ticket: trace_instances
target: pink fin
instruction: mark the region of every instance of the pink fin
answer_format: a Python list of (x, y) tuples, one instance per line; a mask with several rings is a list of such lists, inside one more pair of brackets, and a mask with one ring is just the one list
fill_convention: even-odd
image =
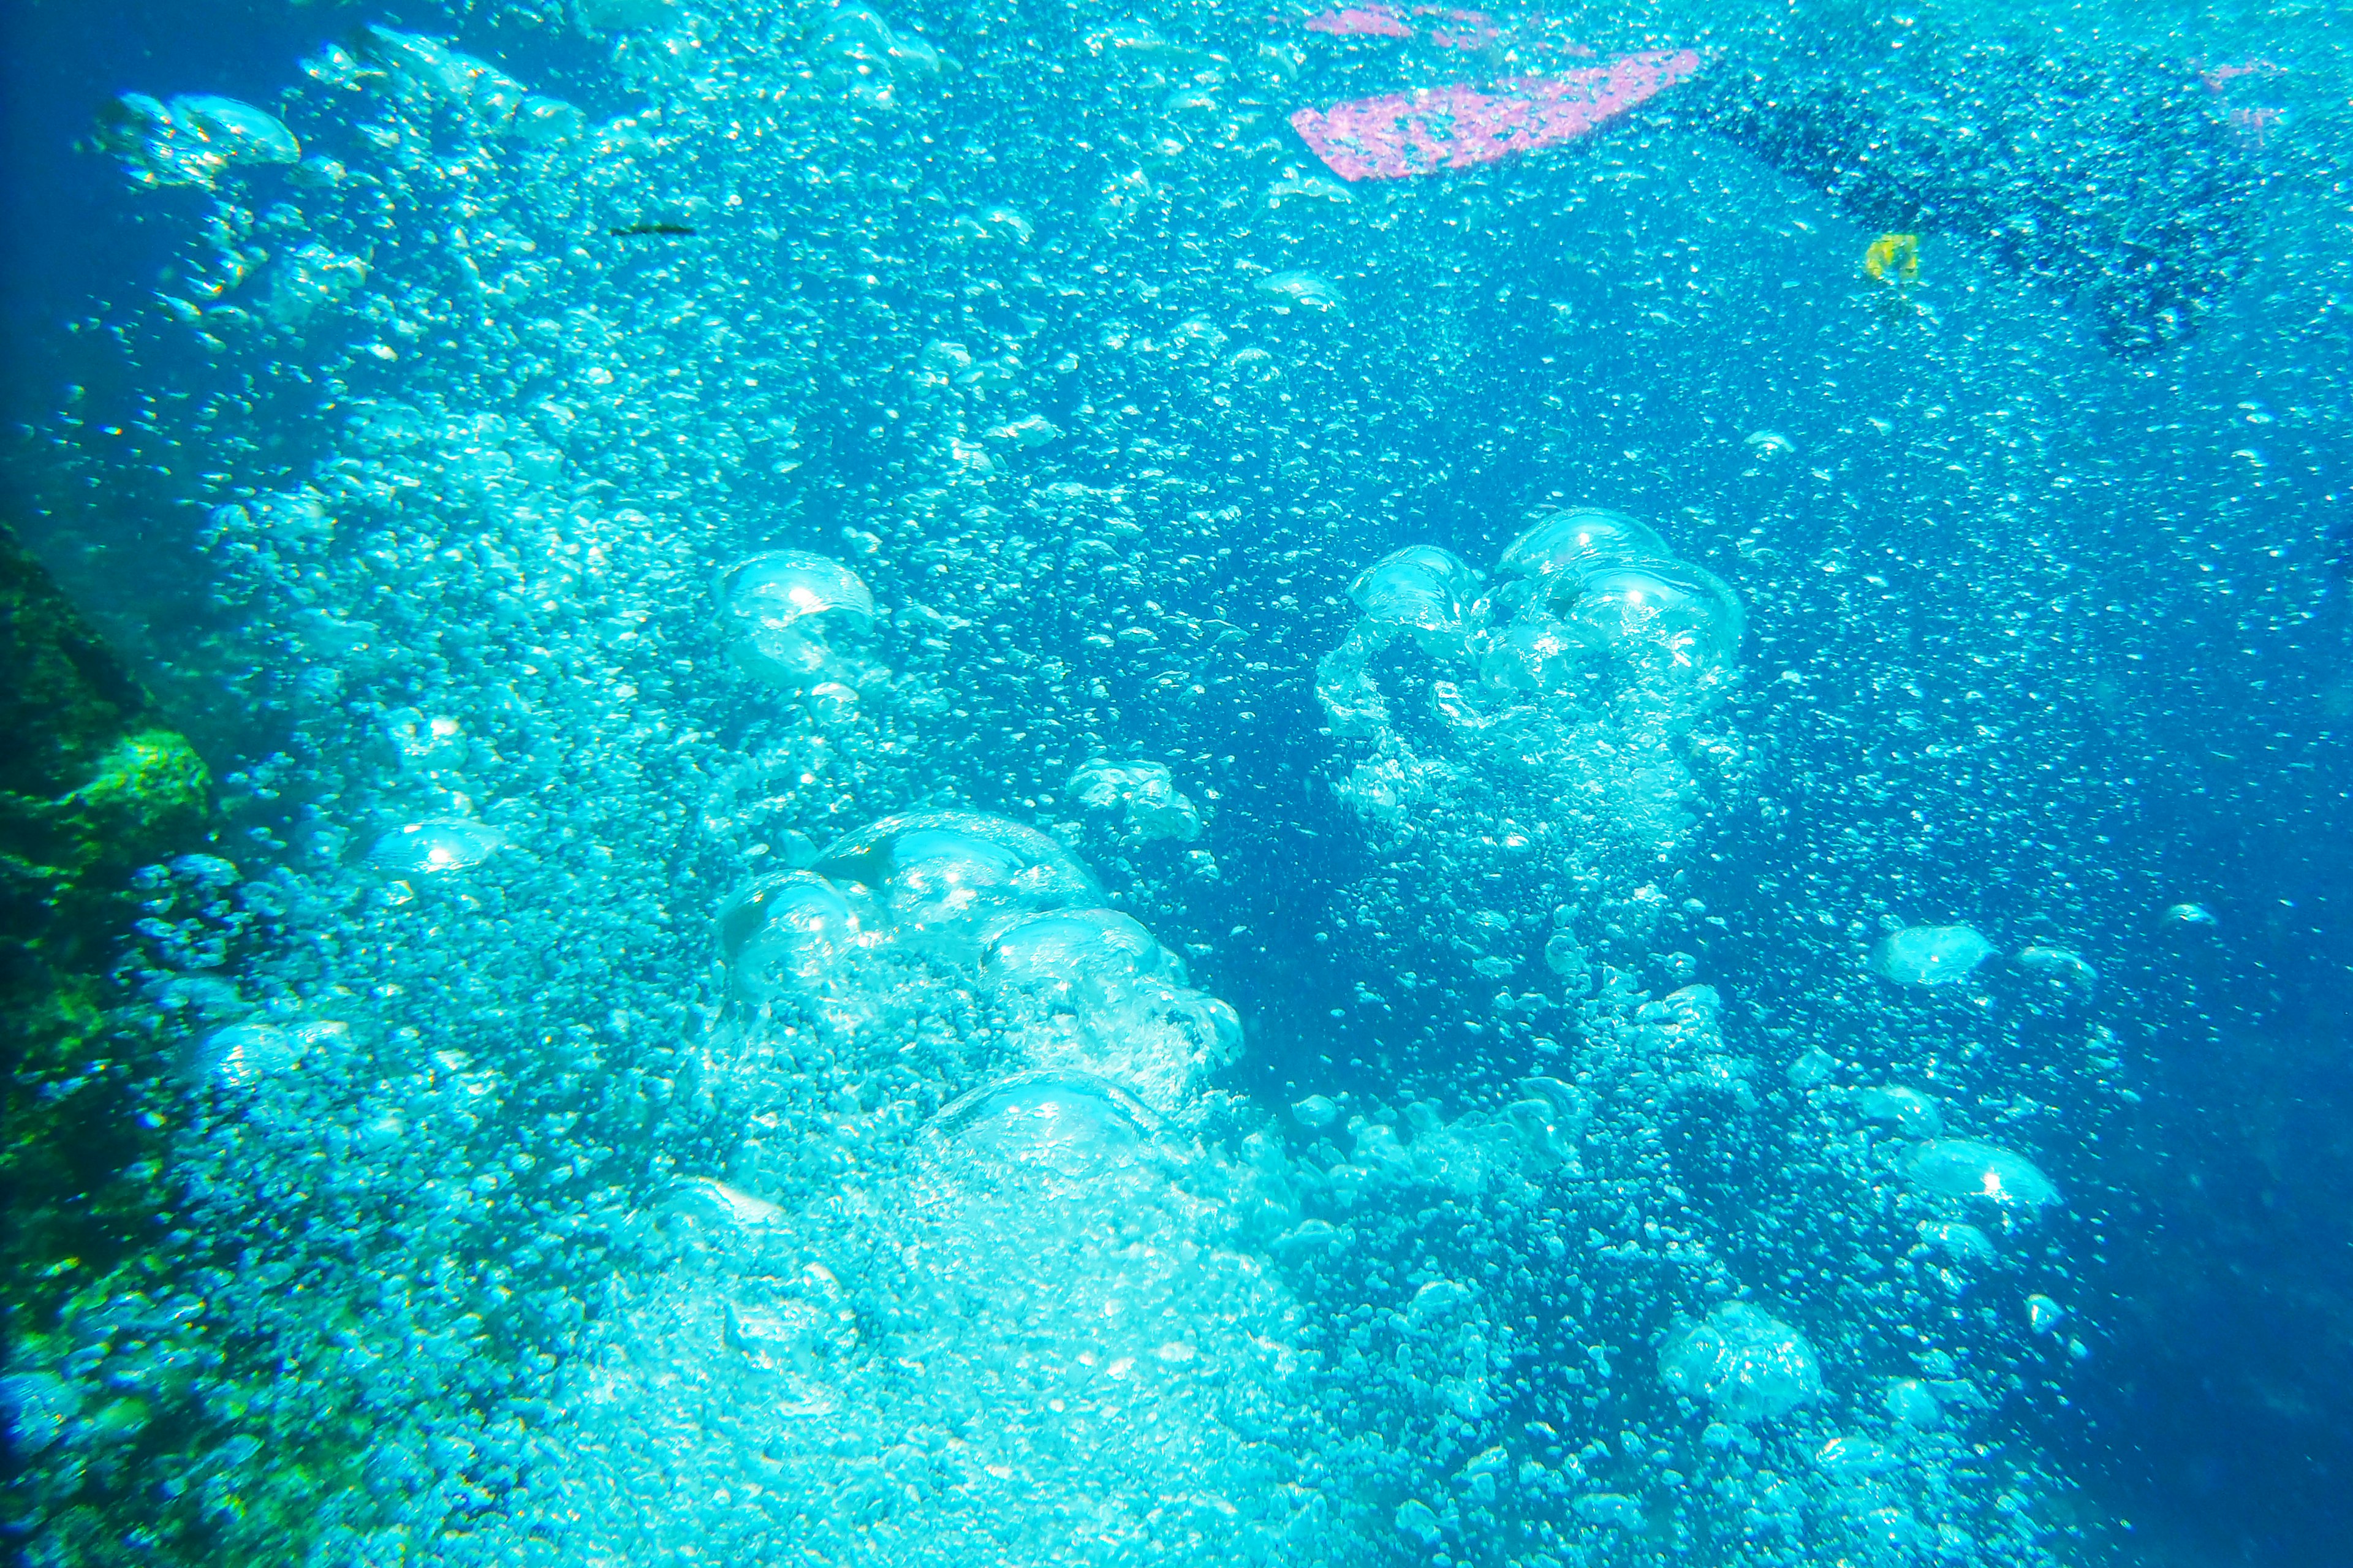
[(1575, 140), (1697, 72), (1701, 62), (1696, 51), (1649, 51), (1620, 58), (1604, 67), (1507, 79), (1483, 90), (1460, 84), (1343, 102), (1324, 110), (1301, 109), (1289, 122), (1328, 167), (1347, 181), (1409, 177), (1471, 166)]
[(1306, 21), (1304, 26), (1309, 31), (1338, 36), (1369, 36), (1405, 38), (1413, 37), (1413, 30), (1392, 7), (1385, 4), (1341, 8), (1323, 13)]

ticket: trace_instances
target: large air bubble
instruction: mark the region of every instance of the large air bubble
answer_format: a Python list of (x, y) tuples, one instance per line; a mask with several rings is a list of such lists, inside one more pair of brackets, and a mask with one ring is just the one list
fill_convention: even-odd
[(405, 826), (380, 838), (370, 853), (370, 861), (379, 868), (396, 875), (434, 875), (468, 869), (482, 863), (509, 841), (505, 834), (485, 823), (466, 819), (438, 819)]
[(1018, 1175), (1056, 1184), (1091, 1180), (1148, 1157), (1157, 1117), (1118, 1086), (1085, 1074), (1050, 1069), (1026, 1072), (975, 1090), (941, 1110), (927, 1132), (945, 1149), (951, 1164), (974, 1175), (1001, 1178)]
[(1499, 572), (1506, 576), (1543, 581), (1562, 575), (1580, 577), (1588, 569), (1645, 560), (1670, 560), (1673, 556), (1663, 540), (1646, 525), (1621, 513), (1599, 508), (1581, 507), (1557, 510), (1538, 521), (1506, 546), (1499, 560)]
[(2049, 990), (2072, 1002), (2088, 1005), (2098, 994), (2098, 975), (2092, 963), (2072, 950), (2043, 944), (2031, 944), (2016, 954), (2018, 966), (2028, 974), (2040, 980)]
[(881, 900), (893, 929), (906, 942), (957, 963), (976, 963), (988, 940), (1026, 913), (1101, 904), (1101, 889), (1092, 874), (1060, 846), (1029, 826), (969, 811), (942, 810), (888, 817), (838, 840), (822, 852), (817, 868), (836, 880), (872, 889)]
[(990, 942), (982, 963), (982, 979), (994, 989), (1073, 1004), (1091, 992), (1139, 980), (1156, 980), (1180, 985), (1186, 981), (1183, 963), (1169, 952), (1134, 918), (1110, 910), (1092, 909), (1039, 913), (1020, 918)]
[(796, 992), (828, 993), (837, 988), (843, 963), (860, 939), (860, 922), (844, 894), (824, 877), (809, 871), (789, 871), (764, 877), (731, 897), (720, 915), (717, 927), (720, 955), (738, 993), (756, 1002)]
[[(1632, 657), (1660, 657), (1663, 667), (1689, 678), (1722, 678), (1736, 665), (1745, 630), (1745, 613), (1732, 590), (1701, 567), (1677, 560), (1660, 535), (1634, 519), (1601, 508), (1575, 508), (1557, 511), (1537, 521), (1504, 549), (1497, 568), (1503, 581), (1492, 596), (1495, 614), (1511, 618), (1490, 643), (1490, 661), (1499, 648), (1573, 639), (1580, 649), (1617, 648)], [(1493, 675), (1503, 685), (1541, 689), (1548, 683), (1514, 681), (1509, 660)]]
[(1968, 925), (1950, 926), (1905, 928), (1885, 936), (1873, 949), (1871, 961), (1873, 972), (1898, 984), (1930, 986), (1964, 983), (1984, 961), (1998, 951), (1986, 939)]
[(1437, 633), (1460, 632), (1463, 626), (1469, 595), (1476, 592), (1477, 575), (1454, 553), (1433, 546), (1409, 546), (1392, 552), (1358, 575), (1348, 590), (1348, 595), (1368, 620), (1386, 626)]
[(1922, 1191), (1945, 1199), (1981, 1201), (2008, 1216), (2030, 1218), (2061, 1201), (2059, 1190), (2031, 1161), (2007, 1149), (1968, 1139), (1934, 1139), (1916, 1145), (1904, 1160), (1905, 1174)]
[(859, 576), (836, 562), (803, 551), (766, 552), (740, 561), (721, 574), (717, 588), (729, 657), (750, 675), (789, 691), (807, 691), (829, 682), (853, 687), (869, 668), (865, 653), (876, 611), (871, 593)]
[(1550, 604), (1567, 623), (1587, 628), (1601, 643), (1630, 657), (1652, 660), (1675, 675), (1693, 679), (1720, 678), (1735, 668), (1745, 632), (1745, 614), (1730, 588), (1704, 569), (1684, 563), (1660, 561), (1597, 567), (1581, 574), (1572, 595), (1555, 595)]

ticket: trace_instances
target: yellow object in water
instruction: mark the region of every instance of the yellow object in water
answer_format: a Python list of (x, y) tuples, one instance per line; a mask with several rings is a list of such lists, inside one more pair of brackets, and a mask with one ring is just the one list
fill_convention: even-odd
[(1917, 235), (1888, 233), (1881, 235), (1867, 249), (1863, 262), (1864, 269), (1875, 281), (1905, 283), (1915, 280), (1918, 270), (1919, 241)]

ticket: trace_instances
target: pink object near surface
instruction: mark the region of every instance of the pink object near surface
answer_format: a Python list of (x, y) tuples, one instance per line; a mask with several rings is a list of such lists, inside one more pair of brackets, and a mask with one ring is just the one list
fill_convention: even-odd
[[(1361, 37), (1409, 39), (1418, 37), (1415, 26), (1397, 6), (1377, 2), (1372, 4), (1339, 7), (1311, 17), (1303, 24), (1307, 31), (1339, 37)], [(1482, 48), (1502, 36), (1489, 13), (1431, 5), (1412, 5), (1410, 17), (1436, 17), (1440, 23), (1459, 25), (1463, 30), (1430, 31), (1427, 40), (1436, 46), (1467, 51)]]
[(1322, 14), (1305, 22), (1304, 26), (1309, 31), (1345, 37), (1384, 37), (1397, 38), (1409, 38), (1415, 36), (1413, 30), (1393, 7), (1377, 5), (1368, 6), (1345, 7)]
[(1289, 122), (1330, 169), (1346, 181), (1410, 177), (1493, 162), (1511, 154), (1561, 144), (1577, 139), (1697, 72), (1701, 63), (1698, 53), (1687, 49), (1629, 54), (1602, 66), (1550, 75), (1514, 78), (1482, 89), (1459, 84), (1352, 100), (1322, 110), (1301, 109)]

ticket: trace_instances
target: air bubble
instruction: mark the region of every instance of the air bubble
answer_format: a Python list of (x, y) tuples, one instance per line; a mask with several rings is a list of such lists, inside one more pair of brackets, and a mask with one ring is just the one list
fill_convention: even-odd
[(843, 893), (824, 877), (806, 870), (791, 870), (762, 878), (731, 897), (717, 920), (720, 954), (739, 994), (754, 1000), (768, 1000), (796, 991), (822, 993), (833, 990), (840, 963), (860, 940), (860, 923)]
[(1924, 1191), (1941, 1197), (1958, 1200), (1980, 1200), (2007, 1214), (2030, 1217), (2060, 1201), (2059, 1190), (2029, 1160), (2008, 1150), (1969, 1139), (1938, 1139), (1919, 1143), (1904, 1160), (1905, 1176)]
[(2070, 950), (2037, 944), (2025, 947), (2015, 957), (2020, 967), (2070, 1000), (2087, 1005), (2096, 998), (2098, 986), (2097, 973), (2084, 958)]
[(1339, 289), (1328, 279), (1317, 274), (1302, 270), (1279, 271), (1261, 280), (1256, 287), (1274, 302), (1274, 308), (1282, 310), (1297, 309), (1318, 314), (1336, 312), (1342, 309), (1343, 300)]
[(1369, 621), (1387, 626), (1438, 633), (1460, 632), (1464, 626), (1466, 595), (1476, 591), (1477, 575), (1453, 552), (1431, 546), (1409, 546), (1388, 554), (1359, 574), (1348, 588), (1348, 595)]
[(403, 826), (379, 839), (368, 858), (385, 872), (396, 875), (435, 875), (468, 869), (482, 863), (508, 842), (505, 834), (478, 820), (454, 819), (430, 820)]
[(1873, 950), (1871, 962), (1874, 973), (1897, 984), (1934, 986), (1962, 983), (1997, 950), (1978, 932), (1965, 925), (1906, 928), (1885, 936)]
[(980, 1176), (1027, 1170), (1063, 1182), (1086, 1181), (1147, 1158), (1158, 1121), (1149, 1110), (1117, 1086), (1077, 1072), (1043, 1070), (1023, 1073), (975, 1090), (937, 1112), (929, 1132), (952, 1149), (955, 1163)]
[(1670, 1336), (1659, 1353), (1659, 1374), (1672, 1391), (1708, 1404), (1722, 1419), (1742, 1423), (1776, 1418), (1820, 1397), (1823, 1390), (1820, 1363), (1811, 1345), (1795, 1328), (1745, 1302), (1729, 1302), (1716, 1308), (1704, 1322), (1684, 1324)]
[(754, 677), (787, 690), (806, 691), (833, 684), (851, 689), (869, 668), (863, 654), (876, 608), (871, 592), (855, 573), (828, 558), (799, 551), (774, 551), (741, 560), (720, 574), (718, 588), (724, 637), (732, 661)]

